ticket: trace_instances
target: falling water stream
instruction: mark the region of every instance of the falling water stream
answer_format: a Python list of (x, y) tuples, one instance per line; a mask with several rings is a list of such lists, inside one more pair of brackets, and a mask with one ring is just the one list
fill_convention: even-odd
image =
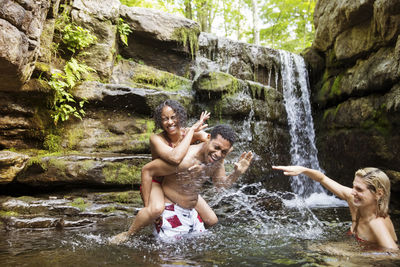
[[(307, 73), (305, 64), (302, 57), (285, 51), (280, 51), (282, 66), (282, 76), (284, 103), (288, 117), (289, 130), (291, 138), (291, 147), (290, 152), (292, 165), (300, 165), (321, 171), (318, 160), (317, 153), (317, 149), (315, 143), (315, 135), (311, 110), (309, 90)], [(321, 185), (306, 177), (300, 175), (292, 178), (292, 188), (294, 192), (302, 196), (309, 196), (313, 193), (322, 193), (324, 190)]]

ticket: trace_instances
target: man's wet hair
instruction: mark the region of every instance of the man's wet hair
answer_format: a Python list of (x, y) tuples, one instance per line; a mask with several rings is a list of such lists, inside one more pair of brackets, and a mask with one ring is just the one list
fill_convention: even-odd
[(179, 127), (183, 127), (186, 126), (187, 118), (187, 113), (185, 109), (179, 102), (174, 100), (168, 99), (157, 106), (154, 112), (153, 118), (154, 118), (156, 128), (161, 128), (162, 130), (162, 121), (161, 117), (162, 109), (166, 106), (168, 106), (172, 108), (175, 113), (177, 117), (177, 122)]
[(211, 132), (211, 139), (214, 139), (219, 135), (230, 142), (231, 146), (233, 145), (236, 139), (236, 135), (234, 131), (229, 125), (222, 124), (214, 127)]

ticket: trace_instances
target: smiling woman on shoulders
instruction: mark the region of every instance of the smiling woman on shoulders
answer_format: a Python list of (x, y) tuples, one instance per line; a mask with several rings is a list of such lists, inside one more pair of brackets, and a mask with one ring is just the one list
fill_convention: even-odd
[(334, 194), (348, 203), (352, 219), (352, 224), (349, 232), (353, 235), (360, 241), (366, 241), (377, 245), (383, 248), (391, 250), (398, 250), (397, 239), (393, 224), (388, 214), (388, 208), (390, 197), (390, 180), (384, 172), (376, 168), (364, 168), (357, 171), (353, 182), (353, 188), (344, 186), (329, 178), (319, 171), (300, 166), (273, 166), (273, 169), (284, 171), (284, 175), (295, 176), (303, 173), (312, 179), (318, 182)]

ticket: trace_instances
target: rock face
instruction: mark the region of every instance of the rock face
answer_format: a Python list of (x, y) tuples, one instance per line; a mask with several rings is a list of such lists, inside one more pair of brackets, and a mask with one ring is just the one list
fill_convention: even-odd
[(11, 182), (18, 174), (21, 170), (23, 170), (28, 159), (26, 155), (13, 152), (9, 151), (0, 151), (0, 184), (5, 184)]
[[(7, 3), (7, 6), (16, 6), (25, 10), (22, 15), (14, 14), (11, 8), (2, 9), (2, 18), (15, 17), (15, 21), (5, 21), (21, 32), (28, 26), (21, 22), (25, 13), (31, 12), (32, 21), (41, 21), (36, 33), (37, 47), (32, 47), (35, 55), (23, 52), (15, 53), (16, 59), (4, 58), (7, 63), (22, 62), (29, 67), (29, 75), (22, 80), (12, 80), (5, 71), (0, 73), (0, 78), (14, 84), (11, 90), (0, 90), (0, 149), (24, 150), (27, 161), (22, 170), (1, 182), (16, 185), (47, 187), (68, 185), (129, 186), (140, 184), (140, 168), (150, 160), (149, 136), (156, 130), (151, 115), (157, 105), (167, 99), (176, 99), (184, 105), (188, 112), (190, 125), (204, 109), (212, 112), (210, 126), (222, 123), (232, 124), (239, 138), (235, 150), (227, 161), (228, 170), (244, 150), (252, 150), (257, 154), (252, 167), (244, 179), (288, 186), (269, 178), (270, 165), (281, 163), (288, 163), (290, 138), (287, 129), (286, 111), (283, 104), (281, 64), (279, 51), (229, 40), (200, 32), (196, 22), (149, 9), (122, 6), (118, 0), (97, 1), (93, 0), (74, 0), (68, 6), (60, 5), (59, 0), (40, 5), (41, 13), (28, 8), (30, 1), (22, 1), (27, 4)], [(71, 23), (91, 32), (98, 40), (78, 54), (73, 54), (79, 63), (83, 62), (95, 70), (90, 79), (77, 84), (69, 91), (76, 101), (87, 101), (84, 107), (86, 115), (81, 120), (72, 118), (55, 126), (50, 116), (54, 92), (47, 82), (54, 73), (63, 73), (69, 52), (54, 50), (57, 45), (63, 47), (59, 20), (67, 15)], [(128, 47), (120, 41), (120, 22), (128, 24), (133, 32), (128, 37)], [(20, 68), (28, 68), (19, 63)]]
[(0, 91), (19, 91), (23, 84), (28, 81), (34, 69), (35, 62), (39, 54), (40, 44), (40, 38), (45, 20), (50, 7), (51, 0), (43, 1), (18, 1), (2, 0), (0, 3), (0, 59)]
[[(320, 0), (316, 7), (314, 20), (316, 28), (316, 38), (313, 44), (313, 48), (307, 51), (304, 56), (309, 63), (311, 70), (314, 111), (316, 119), (317, 143), (321, 164), (328, 174), (345, 184), (351, 185), (355, 171), (359, 168), (370, 166), (382, 168), (394, 182), (400, 171), (400, 107), (400, 37), (400, 6), (398, 1), (382, 0), (351, 1), (337, 0), (332, 1)], [(393, 184), (394, 194), (398, 193), (398, 185)]]

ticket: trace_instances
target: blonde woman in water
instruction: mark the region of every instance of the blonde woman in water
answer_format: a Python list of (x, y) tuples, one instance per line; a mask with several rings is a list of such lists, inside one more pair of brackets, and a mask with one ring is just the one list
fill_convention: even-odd
[(340, 184), (325, 175), (319, 171), (300, 166), (273, 166), (272, 168), (276, 170), (282, 170), (286, 176), (295, 176), (300, 174), (304, 174), (318, 182), (338, 197), (347, 201), (350, 211), (352, 219), (352, 224), (349, 232), (360, 241), (365, 241), (371, 244), (375, 244), (382, 248), (393, 250), (398, 250), (397, 239), (393, 224), (388, 214), (388, 208), (390, 197), (390, 180), (384, 172), (376, 168), (364, 168), (357, 171), (353, 182), (353, 188), (347, 187)]

